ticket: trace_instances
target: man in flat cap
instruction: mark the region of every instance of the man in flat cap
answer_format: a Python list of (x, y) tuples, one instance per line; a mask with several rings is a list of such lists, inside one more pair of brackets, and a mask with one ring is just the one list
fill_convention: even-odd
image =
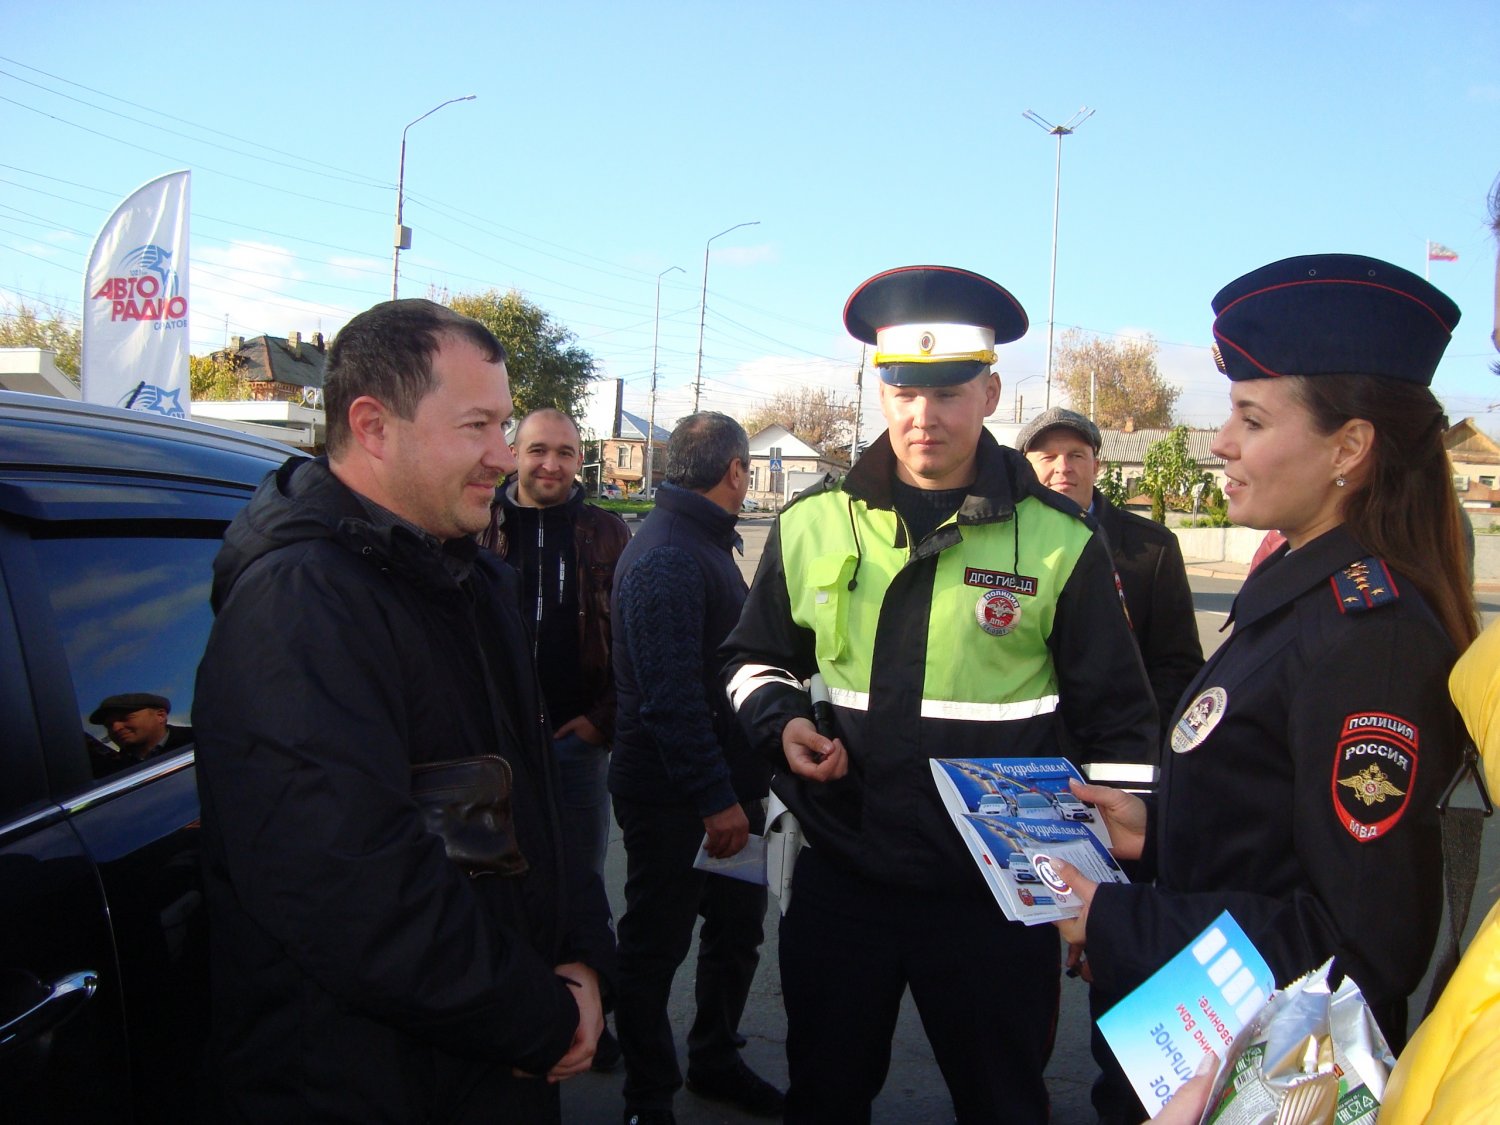
[[(1204, 662), (1185, 565), (1176, 536), (1159, 523), (1116, 507), (1094, 486), (1101, 464), (1102, 435), (1093, 421), (1080, 413), (1056, 406), (1038, 415), (1020, 430), (1014, 445), (1030, 462), (1041, 484), (1077, 503), (1098, 522), (1108, 542), (1134, 636), (1145, 666), (1162, 729), (1169, 725), (1179, 698)], [(1095, 1083), (1092, 1100), (1105, 1122), (1123, 1106), (1128, 1116), (1136, 1097), (1098, 1029), (1090, 1024), (1091, 1047), (1102, 1073)], [(1090, 990), (1091, 1013), (1096, 1020), (1113, 1002)]]
[[(843, 481), (825, 481), (788, 506), (773, 530), (739, 624), (726, 643), (730, 699), (755, 746), (777, 766), (773, 787), (799, 819), (809, 846), (800, 854), (778, 948), (788, 1024), (788, 1122), (865, 1122), (888, 1069), (891, 1038), (903, 992), (909, 986), (961, 1122), (1046, 1122), (1049, 1104), (1043, 1077), (1060, 994), (1056, 936), (1005, 920), (942, 805), (929, 770), (933, 758), (1059, 755), (1060, 726), (1084, 763), (1143, 765), (1155, 758), (1157, 715), (1120, 601), (1105, 540), (1078, 507), (1039, 485), (1020, 453), (999, 446), (983, 425), (1001, 395), (993, 347), (1025, 333), (1026, 314), (1007, 290), (976, 274), (946, 267), (911, 267), (882, 273), (856, 289), (844, 313), (851, 334), (875, 345), (887, 428)], [(818, 732), (805, 684), (820, 673), (834, 705), (833, 736)]]
[(116, 772), (155, 756), (186, 746), (194, 741), (191, 729), (168, 724), (171, 702), (165, 697), (153, 693), (134, 692), (113, 695), (104, 699), (89, 717), (90, 723), (102, 726), (116, 749), (114, 753), (101, 753), (105, 748), (98, 743), (93, 763), (93, 771), (97, 777)]
[(1179, 698), (1203, 662), (1191, 593), (1178, 540), (1163, 524), (1117, 508), (1094, 486), (1101, 464), (1102, 437), (1098, 428), (1088, 417), (1061, 407), (1052, 407), (1021, 428), (1015, 447), (1027, 457), (1042, 484), (1076, 503), (1099, 523), (1109, 544), (1136, 643), (1140, 650), (1163, 727)]

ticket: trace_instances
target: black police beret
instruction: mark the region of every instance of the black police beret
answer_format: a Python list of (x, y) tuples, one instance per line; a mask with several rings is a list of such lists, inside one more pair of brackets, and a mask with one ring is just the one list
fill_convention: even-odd
[(1326, 254), (1292, 257), (1262, 267), (1226, 285), (1213, 299), (1216, 364), (1232, 381), (1288, 375), (1350, 374), (1384, 376), (1428, 386), (1461, 314), (1448, 297), (1419, 276), (1382, 260), (1358, 255)]
[(1024, 308), (1007, 290), (987, 278), (966, 270), (942, 266), (909, 266), (886, 271), (863, 282), (849, 298), (843, 315), (846, 328), (857, 339), (877, 346), (875, 362), (884, 382), (895, 385), (940, 386), (965, 382), (987, 369), (994, 361), (993, 345), (1020, 339), (1029, 327)]
[(126, 714), (139, 710), (149, 708), (170, 711), (170, 701), (165, 697), (153, 693), (138, 692), (113, 695), (105, 698), (89, 716), (89, 722), (95, 724), (104, 724), (112, 714)]

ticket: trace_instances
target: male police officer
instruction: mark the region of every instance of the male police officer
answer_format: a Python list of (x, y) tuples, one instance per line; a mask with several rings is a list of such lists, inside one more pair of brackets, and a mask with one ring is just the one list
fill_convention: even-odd
[[(1060, 723), (1085, 762), (1143, 764), (1155, 759), (1156, 713), (1120, 602), (1105, 542), (1079, 508), (1040, 486), (1020, 455), (997, 444), (982, 424), (1000, 398), (992, 346), (1024, 334), (1026, 314), (1006, 290), (979, 275), (947, 267), (910, 267), (879, 274), (856, 289), (844, 313), (852, 335), (875, 345), (887, 428), (844, 480), (816, 486), (783, 512), (769, 541), (739, 624), (726, 643), (730, 697), (754, 745), (778, 766), (774, 788), (798, 816), (810, 846), (801, 853), (779, 945), (788, 1028), (788, 1122), (865, 1122), (884, 1079), (901, 995), (909, 985), (961, 1121), (1045, 1122), (1049, 1113), (1043, 1077), (1058, 1003), (1058, 948), (1053, 936), (1004, 921), (935, 792), (930, 757), (1056, 755)], [(818, 732), (803, 682), (821, 672), (834, 704), (836, 738)]]
[(1077, 503), (1099, 523), (1108, 541), (1133, 631), (1149, 678), (1163, 726), (1169, 721), (1180, 697), (1203, 663), (1191, 593), (1177, 536), (1161, 524), (1115, 507), (1094, 485), (1101, 463), (1102, 436), (1094, 422), (1080, 413), (1054, 406), (1028, 423), (1018, 434), (1015, 447), (1027, 457), (1042, 484)]

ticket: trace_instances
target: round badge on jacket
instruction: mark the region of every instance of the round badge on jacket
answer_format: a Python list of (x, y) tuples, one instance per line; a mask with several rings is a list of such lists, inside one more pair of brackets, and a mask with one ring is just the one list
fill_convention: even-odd
[(1018, 625), (1021, 614), (1021, 608), (1018, 596), (1009, 590), (992, 589), (983, 593), (976, 604), (975, 613), (979, 625), (990, 635), (1001, 636), (1008, 634)]
[(1207, 689), (1198, 695), (1178, 719), (1171, 736), (1171, 748), (1176, 753), (1186, 753), (1196, 749), (1206, 740), (1222, 718), (1227, 708), (1227, 694), (1223, 688), (1215, 686)]

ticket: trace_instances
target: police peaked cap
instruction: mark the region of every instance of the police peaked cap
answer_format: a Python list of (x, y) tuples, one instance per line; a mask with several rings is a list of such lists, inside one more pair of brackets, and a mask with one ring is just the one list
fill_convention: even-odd
[(1028, 329), (1028, 319), (1022, 306), (1007, 290), (987, 278), (965, 270), (942, 266), (909, 266), (880, 273), (859, 285), (845, 304), (844, 323), (853, 337), (876, 346), (875, 364), (884, 383), (901, 386), (946, 386), (964, 383), (987, 370), (995, 362), (994, 345), (1018, 340)]
[(1461, 312), (1447, 296), (1419, 276), (1382, 260), (1358, 255), (1324, 254), (1292, 257), (1259, 268), (1226, 285), (1213, 299), (1215, 362), (1234, 381), (1289, 375), (1355, 374), (1381, 376), (1429, 386)]

